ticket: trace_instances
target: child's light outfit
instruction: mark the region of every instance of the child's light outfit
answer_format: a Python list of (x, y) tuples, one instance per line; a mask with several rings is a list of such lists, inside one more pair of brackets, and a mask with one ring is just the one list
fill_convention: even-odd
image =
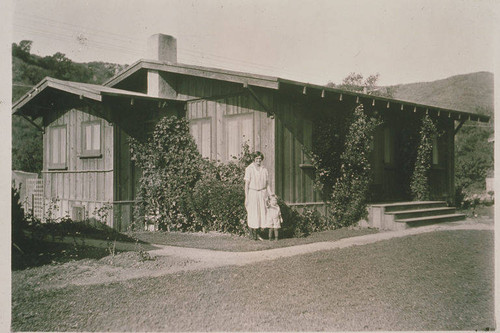
[(280, 210), (279, 206), (269, 206), (267, 209), (265, 228), (272, 228), (276, 229), (281, 228), (282, 219)]

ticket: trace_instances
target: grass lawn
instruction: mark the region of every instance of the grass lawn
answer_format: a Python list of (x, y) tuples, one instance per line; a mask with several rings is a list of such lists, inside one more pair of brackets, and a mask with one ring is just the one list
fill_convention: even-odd
[(493, 293), (493, 231), (441, 231), (383, 241), (367, 245), (314, 253), (239, 267), (234, 266), (172, 274), (154, 278), (134, 279), (117, 283), (50, 288), (58, 266), (52, 266), (54, 274), (48, 274), (47, 266), (13, 272), (12, 305), (12, 329), (16, 331), (289, 331), (386, 330), (481, 330), (494, 328)]
[(136, 238), (146, 243), (205, 249), (236, 252), (254, 251), (312, 243), (326, 241), (334, 241), (350, 237), (360, 236), (373, 233), (377, 233), (378, 229), (364, 229), (342, 228), (343, 229), (332, 230), (314, 233), (306, 237), (300, 238), (284, 238), (276, 242), (267, 240), (257, 241), (252, 240), (247, 237), (218, 233), (193, 233), (171, 232), (135, 232), (127, 233), (129, 237)]

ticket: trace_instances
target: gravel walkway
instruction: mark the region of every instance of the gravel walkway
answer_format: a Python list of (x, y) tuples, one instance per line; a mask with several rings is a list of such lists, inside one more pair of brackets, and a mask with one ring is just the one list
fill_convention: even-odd
[(449, 230), (493, 230), (493, 224), (477, 223), (470, 220), (465, 221), (445, 223), (397, 231), (390, 231), (342, 239), (337, 241), (327, 242), (320, 242), (294, 246), (259, 251), (243, 252), (230, 252), (180, 247), (160, 245), (153, 245), (161, 249), (148, 251), (153, 256), (171, 256), (193, 260), (197, 262), (203, 262), (209, 267), (217, 267), (231, 265), (244, 265), (258, 262), (320, 251), (338, 249), (353, 246), (359, 246), (385, 240), (436, 231)]

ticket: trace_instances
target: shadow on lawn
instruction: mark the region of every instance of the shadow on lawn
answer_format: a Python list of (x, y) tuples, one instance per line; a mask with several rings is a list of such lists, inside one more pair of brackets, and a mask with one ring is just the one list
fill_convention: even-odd
[[(121, 233), (101, 223), (75, 222), (69, 220), (57, 223), (52, 222), (46, 223), (42, 223), (38, 221), (23, 221), (20, 226), (20, 230), (13, 238), (12, 249), (11, 266), (12, 270), (18, 270), (50, 264), (58, 264), (75, 260), (90, 259), (99, 259), (112, 254), (116, 254), (122, 252), (115, 248), (115, 241), (139, 244), (145, 244), (144, 242)], [(106, 241), (105, 245), (100, 247), (90, 246), (86, 244), (86, 239), (94, 239)]]
[(106, 248), (100, 248), (87, 246), (78, 242), (78, 244), (72, 244), (28, 239), (22, 244), (15, 244), (20, 248), (13, 247), (12, 252), (12, 271), (19, 270), (51, 264), (59, 264), (75, 260), (90, 259), (99, 259), (104, 257), (110, 255), (110, 250)]

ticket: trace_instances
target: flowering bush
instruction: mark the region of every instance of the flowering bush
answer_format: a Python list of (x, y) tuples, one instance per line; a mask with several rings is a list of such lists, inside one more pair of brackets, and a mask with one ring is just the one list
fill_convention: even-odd
[(378, 119), (370, 118), (364, 113), (363, 105), (359, 105), (355, 108), (352, 120), (346, 139), (349, 144), (345, 146), (345, 149), (341, 156), (340, 176), (336, 180), (332, 194), (332, 210), (336, 225), (341, 226), (348, 226), (358, 222), (361, 219), (366, 217), (367, 196), (371, 179), (371, 168), (368, 157), (372, 149), (372, 135), (376, 127), (381, 123)]
[(490, 192), (488, 193), (482, 193), (466, 194), (461, 203), (461, 208), (466, 209), (471, 209), (469, 208), (475, 209), (479, 206), (490, 206), (494, 204), (494, 192)]

